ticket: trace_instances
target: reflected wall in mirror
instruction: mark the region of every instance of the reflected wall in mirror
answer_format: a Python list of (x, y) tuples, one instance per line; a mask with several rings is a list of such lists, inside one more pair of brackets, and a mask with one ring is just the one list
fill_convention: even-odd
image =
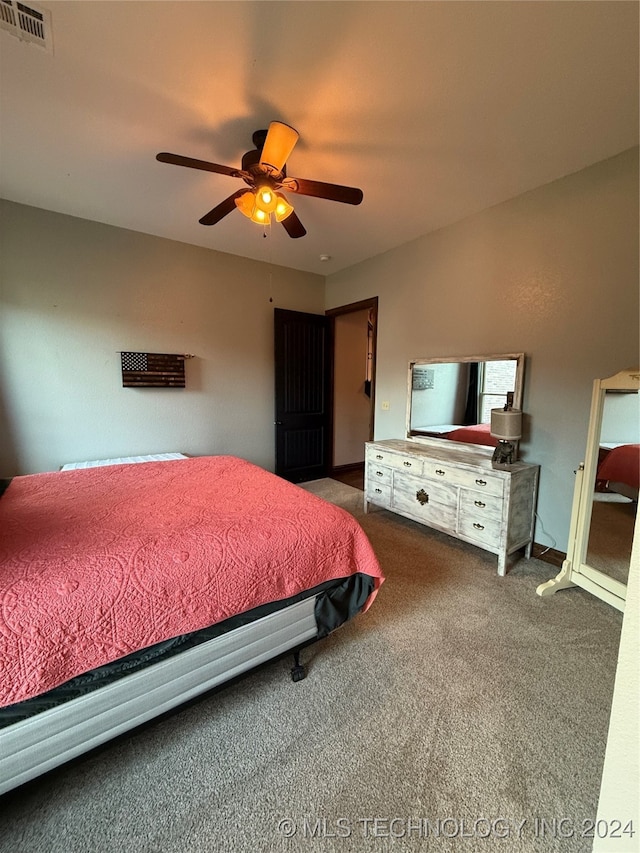
[(521, 409), (525, 358), (523, 352), (491, 355), (417, 359), (409, 363), (406, 432), (408, 438), (418, 440), (422, 438), (447, 440), (495, 447), (497, 442), (490, 434), (491, 409), (505, 407), (508, 394), (513, 394), (513, 408)]
[(611, 377), (594, 382), (585, 460), (577, 470), (570, 526), (568, 551), (560, 574), (538, 587), (537, 593), (544, 597), (566, 587), (579, 586), (620, 610), (624, 610), (626, 591), (640, 483), (640, 369), (623, 370)]

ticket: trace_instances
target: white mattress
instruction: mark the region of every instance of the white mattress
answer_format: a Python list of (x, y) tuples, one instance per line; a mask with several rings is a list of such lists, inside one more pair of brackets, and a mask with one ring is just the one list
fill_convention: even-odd
[(461, 428), (461, 425), (451, 424), (438, 424), (436, 425), (427, 425), (419, 426), (421, 425), (411, 427), (412, 430), (423, 431), (434, 433), (444, 433), (452, 431)]
[(124, 457), (68, 463), (64, 465), (59, 469), (63, 471), (113, 465), (148, 462), (153, 461), (165, 461), (188, 458), (188, 457), (181, 453), (165, 453), (163, 454), (156, 454)]

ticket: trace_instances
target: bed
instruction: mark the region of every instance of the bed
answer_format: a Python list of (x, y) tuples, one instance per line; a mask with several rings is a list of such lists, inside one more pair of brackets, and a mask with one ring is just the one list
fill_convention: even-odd
[(106, 465), (13, 478), (0, 500), (0, 794), (207, 691), (261, 663), (315, 641), (370, 607), (384, 578), (368, 539), (351, 514), (244, 460), (229, 455)]
[(598, 466), (596, 476), (596, 490), (615, 492), (631, 499), (637, 501), (640, 488), (640, 444), (604, 444), (600, 446)]
[(458, 427), (441, 437), (451, 440), (494, 447), (498, 444), (498, 439), (491, 435), (491, 423), (479, 424)]
[(412, 435), (426, 435), (455, 441), (489, 446), (495, 447), (499, 441), (491, 435), (490, 431), (491, 427), (490, 422), (485, 424), (474, 424), (463, 426), (452, 424), (441, 424), (429, 426), (424, 426), (412, 427), (411, 432)]

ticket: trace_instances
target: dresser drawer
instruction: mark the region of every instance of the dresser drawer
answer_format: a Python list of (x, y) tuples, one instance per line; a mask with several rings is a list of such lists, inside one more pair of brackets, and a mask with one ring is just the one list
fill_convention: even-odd
[(366, 453), (367, 463), (382, 464), (386, 465), (398, 470), (406, 471), (412, 474), (421, 474), (423, 470), (423, 460), (418, 457), (381, 449), (376, 447), (371, 448), (367, 446)]
[(366, 499), (370, 502), (384, 507), (391, 508), (391, 483), (373, 482), (370, 479), (366, 493)]
[(494, 547), (498, 547), (500, 543), (501, 523), (493, 519), (469, 516), (464, 515), (460, 517), (459, 534), (470, 539), (475, 540), (480, 543)]
[(366, 476), (369, 486), (374, 486), (380, 484), (391, 485), (392, 479), (392, 469), (385, 465), (368, 462), (366, 470)]
[(431, 460), (426, 460), (423, 469), (424, 476), (437, 481), (476, 490), (487, 495), (492, 495), (501, 498), (503, 494), (503, 482), (501, 478), (490, 473), (472, 471)]
[(394, 478), (394, 485), (392, 495), (392, 508), (396, 511), (447, 531), (455, 531), (456, 526), (458, 499), (458, 489), (445, 483), (433, 483), (422, 477), (408, 475), (402, 478)]
[(501, 522), (504, 505), (503, 501), (500, 497), (467, 489), (461, 489), (460, 494), (460, 507), (461, 515), (478, 522), (499, 524)]

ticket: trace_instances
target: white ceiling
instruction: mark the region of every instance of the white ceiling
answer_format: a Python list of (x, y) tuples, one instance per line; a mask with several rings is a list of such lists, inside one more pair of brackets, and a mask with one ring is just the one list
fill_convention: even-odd
[[(189, 2), (103, 2), (33, 1), (52, 13), (53, 55), (0, 31), (0, 196), (14, 201), (167, 238), (327, 275), (638, 144), (638, 3), (613, 1), (409, 2)], [(213, 227), (200, 226), (198, 218), (243, 185), (240, 179), (158, 163), (156, 152), (169, 151), (238, 168), (243, 153), (252, 148), (251, 134), (276, 118), (296, 127), (301, 137), (287, 164), (288, 175), (361, 187), (365, 198), (359, 207), (299, 196), (291, 198), (308, 235), (293, 241), (279, 224), (268, 234), (235, 211)]]

